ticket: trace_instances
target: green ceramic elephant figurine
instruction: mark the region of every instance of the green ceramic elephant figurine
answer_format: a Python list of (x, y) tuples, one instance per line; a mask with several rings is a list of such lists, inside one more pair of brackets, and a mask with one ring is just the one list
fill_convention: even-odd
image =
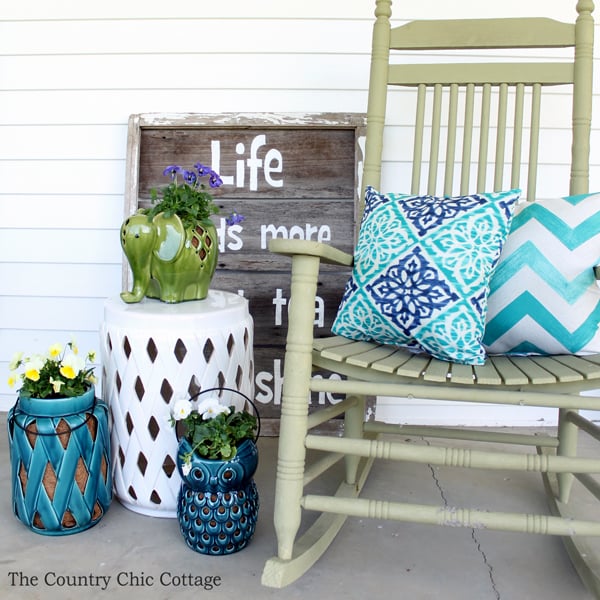
[(157, 298), (164, 302), (174, 303), (190, 300), (200, 300), (206, 298), (217, 263), (218, 253), (218, 238), (216, 228), (210, 219), (200, 221), (195, 225), (186, 229), (177, 214), (166, 218), (162, 212), (150, 220), (146, 214), (139, 212), (126, 219), (122, 224), (120, 240), (124, 252), (129, 262), (133, 276), (133, 286), (131, 291), (122, 292), (121, 297), (126, 304), (140, 302), (144, 297)]

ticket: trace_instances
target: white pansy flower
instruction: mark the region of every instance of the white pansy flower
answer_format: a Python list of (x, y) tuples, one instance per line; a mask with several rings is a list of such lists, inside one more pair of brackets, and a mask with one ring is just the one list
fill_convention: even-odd
[(198, 404), (197, 408), (197, 412), (201, 415), (203, 420), (211, 419), (222, 413), (229, 414), (230, 410), (229, 408), (220, 404), (218, 398), (212, 397), (204, 400)]
[(55, 380), (54, 378), (50, 377), (48, 382), (52, 385), (54, 393), (59, 394), (63, 385), (66, 383), (60, 380)]
[(17, 367), (21, 365), (22, 364), (23, 352), (16, 352), (13, 356), (9, 364), (9, 370), (13, 371), (17, 369)]
[(182, 474), (185, 476), (188, 476), (191, 471), (192, 467), (191, 462), (183, 462), (183, 463), (181, 467)]
[(172, 412), (173, 418), (177, 421), (187, 418), (190, 414), (192, 410), (192, 406), (190, 402), (186, 399), (179, 399), (174, 404)]

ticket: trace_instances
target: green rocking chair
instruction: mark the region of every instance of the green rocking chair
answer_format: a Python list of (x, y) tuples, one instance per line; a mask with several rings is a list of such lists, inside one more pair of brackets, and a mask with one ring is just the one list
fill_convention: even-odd
[[(574, 24), (539, 18), (414, 21), (391, 29), (391, 0), (377, 0), (373, 36), (360, 228), (355, 257), (318, 242), (275, 239), (269, 249), (292, 258), (291, 297), (284, 374), (274, 516), (278, 551), (265, 565), (262, 580), (266, 586), (283, 587), (304, 574), (331, 544), (347, 517), (373, 517), (412, 522), (562, 536), (576, 569), (589, 588), (600, 597), (600, 575), (589, 537), (600, 536), (600, 524), (573, 515), (575, 487), (600, 499), (600, 486), (592, 476), (600, 472), (600, 458), (577, 456), (579, 430), (600, 441), (600, 429), (578, 411), (600, 409), (600, 398), (583, 392), (600, 389), (600, 292), (594, 279), (600, 256), (600, 197), (588, 193), (592, 87), (593, 1), (579, 0)], [(540, 472), (550, 503), (548, 514), (536, 515), (411, 504), (359, 497), (375, 458), (469, 469), (529, 471)], [(395, 425), (374, 420), (366, 408), (375, 396), (507, 405), (558, 409), (557, 435), (531, 435), (478, 429)], [(554, 199), (535, 197), (544, 103), (557, 86), (570, 92), (549, 98), (569, 98), (572, 114), (571, 182)], [(380, 189), (386, 107), (401, 98), (403, 118), (410, 106), (416, 114), (412, 136), (400, 146), (411, 149), (412, 172), (407, 169), (405, 189), (393, 194)], [(318, 280), (328, 275), (320, 264), (346, 265), (350, 276), (330, 338), (314, 338), (313, 325)], [(305, 488), (342, 459), (344, 476), (333, 496), (307, 493)], [(434, 54), (438, 51), (464, 53), (462, 62), (427, 64), (407, 58), (410, 52)], [(538, 48), (572, 48), (569, 58), (539, 60), (525, 63), (524, 53)], [(308, 400), (312, 391), (344, 395), (339, 403), (309, 414)], [(313, 524), (298, 537), (304, 511), (319, 514)], [(423, 436), (436, 442), (424, 445), (405, 443), (406, 435)], [(323, 423), (343, 416), (343, 436)], [(472, 61), (473, 51), (492, 56), (485, 64)], [(338, 373), (341, 377), (312, 376), (316, 370)], [(501, 453), (484, 443), (509, 444)], [(386, 149), (385, 160), (405, 164)], [(307, 449), (320, 457), (308, 465)], [(503, 61), (501, 54), (508, 49), (513, 63)], [(470, 448), (456, 447), (464, 439)]]

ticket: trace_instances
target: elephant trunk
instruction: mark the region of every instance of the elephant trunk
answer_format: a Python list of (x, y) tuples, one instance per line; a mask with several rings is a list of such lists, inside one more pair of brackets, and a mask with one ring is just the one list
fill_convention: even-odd
[(151, 274), (152, 252), (156, 239), (156, 230), (145, 214), (137, 214), (126, 219), (121, 228), (121, 244), (130, 266), (133, 277), (133, 286), (132, 291), (125, 291), (121, 293), (122, 300), (127, 303), (138, 303), (145, 297), (150, 281)]

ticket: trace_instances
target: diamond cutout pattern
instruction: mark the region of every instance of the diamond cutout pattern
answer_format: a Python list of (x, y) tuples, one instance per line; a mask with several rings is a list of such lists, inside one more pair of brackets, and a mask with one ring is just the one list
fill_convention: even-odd
[(135, 392), (139, 400), (142, 401), (143, 397), (144, 397), (145, 389), (142, 381), (139, 375), (136, 379), (134, 389), (135, 387)]
[(147, 466), (148, 466), (148, 462), (145, 456), (141, 451), (138, 456), (138, 459), (137, 464), (139, 469), (143, 476), (145, 474)]
[(175, 356), (177, 360), (180, 364), (183, 362), (187, 353), (187, 349), (184, 343), (181, 339), (178, 339), (175, 346), (174, 351)]
[(152, 363), (154, 363), (158, 355), (158, 349), (153, 339), (151, 338), (150, 338), (146, 347), (146, 350), (149, 357)]
[(215, 350), (214, 344), (210, 338), (208, 338), (205, 343), (203, 349), (203, 353), (205, 360), (207, 364), (210, 362), (211, 358), (212, 357)]
[(154, 416), (151, 416), (151, 417), (148, 423), (148, 429), (151, 436), (153, 440), (156, 440), (160, 432), (160, 428), (158, 423)]
[(63, 419), (60, 420), (55, 429), (58, 436), (57, 436), (63, 448), (66, 449), (68, 445), (71, 431), (69, 424)]
[(48, 462), (45, 467), (44, 474), (42, 479), (42, 483), (48, 497), (53, 502), (56, 486), (57, 480), (56, 474), (50, 462)]
[(167, 379), (164, 379), (161, 385), (160, 394), (165, 403), (168, 405), (173, 395), (173, 389)]
[(83, 495), (89, 477), (89, 473), (81, 456), (80, 456), (77, 463), (75, 479), (76, 483), (80, 491)]
[(190, 397), (194, 396), (199, 393), (201, 389), (198, 383), (196, 375), (193, 375), (190, 380), (188, 387), (188, 394)]
[(131, 435), (132, 431), (134, 430), (134, 426), (133, 421), (129, 412), (127, 412), (125, 419), (125, 421), (128, 433)]
[(163, 462), (162, 468), (163, 472), (167, 475), (170, 479), (172, 475), (176, 468), (176, 464), (171, 456), (167, 454)]

